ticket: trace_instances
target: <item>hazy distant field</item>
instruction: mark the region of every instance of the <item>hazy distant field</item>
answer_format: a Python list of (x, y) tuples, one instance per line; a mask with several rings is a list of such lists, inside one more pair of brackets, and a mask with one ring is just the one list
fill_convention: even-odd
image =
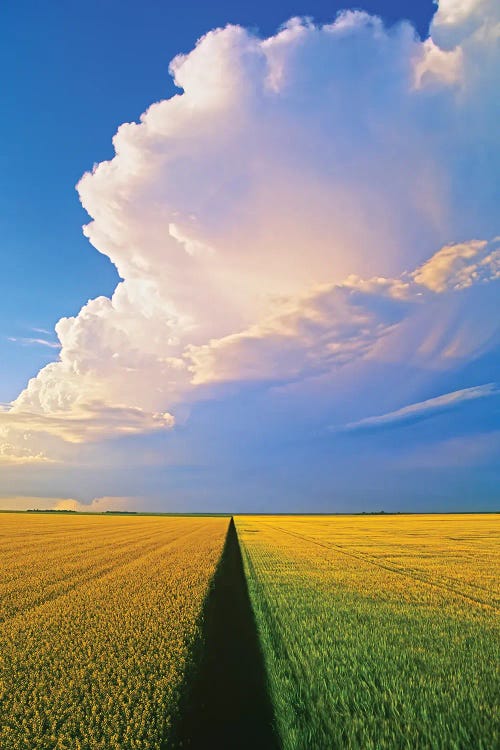
[(0, 750), (165, 750), (169, 747), (308, 750), (439, 748), (489, 750), (499, 746), (495, 707), (498, 702), (499, 606), (498, 574), (500, 517), (494, 515), (308, 516), (237, 516), (234, 525), (225, 517), (185, 517), (0, 514), (0, 666)]
[(285, 748), (487, 748), (498, 747), (498, 685), (497, 674), (499, 650), (498, 609), (499, 517), (491, 515), (324, 517), (237, 517), (236, 522), (266, 664), (279, 731)]

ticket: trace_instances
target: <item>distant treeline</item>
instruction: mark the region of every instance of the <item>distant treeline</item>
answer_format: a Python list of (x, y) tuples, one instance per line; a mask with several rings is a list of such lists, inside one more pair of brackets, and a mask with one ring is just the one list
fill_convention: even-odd
[(27, 511), (25, 512), (32, 513), (61, 513), (65, 514), (68, 513), (76, 513), (77, 511), (69, 509), (27, 509)]
[[(68, 509), (27, 509), (26, 512), (31, 513), (56, 513), (63, 514), (72, 513), (74, 514), (79, 512), (79, 511)], [(137, 511), (117, 511), (109, 510), (104, 512), (105, 514), (122, 515), (130, 515), (137, 514)]]

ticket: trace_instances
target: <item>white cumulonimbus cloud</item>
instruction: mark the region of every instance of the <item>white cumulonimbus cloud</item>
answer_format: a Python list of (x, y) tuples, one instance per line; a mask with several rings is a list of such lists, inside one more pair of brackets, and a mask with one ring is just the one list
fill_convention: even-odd
[[(496, 184), (499, 164), (495, 105), (498, 82), (498, 5), (492, 0), (441, 0), (426, 40), (420, 40), (408, 22), (385, 28), (381, 20), (362, 12), (342, 12), (333, 23), (321, 26), (296, 18), (265, 40), (236, 25), (210, 31), (189, 54), (175, 57), (170, 68), (180, 92), (172, 98), (153, 104), (137, 123), (122, 124), (114, 138), (115, 156), (84, 175), (77, 189), (91, 220), (83, 230), (91, 243), (114, 263), (122, 279), (111, 298), (91, 299), (74, 318), (61, 318), (56, 328), (61, 347), (59, 359), (41, 370), (12, 404), (0, 410), (0, 461), (50, 461), (59, 441), (76, 443), (174, 427), (176, 409), (197, 399), (200, 388), (227, 381), (299, 379), (360, 360), (386, 355), (391, 340), (390, 357), (407, 356), (402, 340), (419, 339), (418, 352), (425, 352), (425, 309), (453, 310), (455, 351), (468, 352), (466, 317), (464, 289), (498, 279)], [(434, 347), (432, 356), (443, 359), (445, 347)]]

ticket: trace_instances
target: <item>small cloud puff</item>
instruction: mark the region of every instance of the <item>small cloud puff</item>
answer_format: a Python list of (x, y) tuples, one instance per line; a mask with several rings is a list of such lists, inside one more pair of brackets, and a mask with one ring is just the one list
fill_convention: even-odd
[(89, 503), (84, 503), (74, 499), (66, 499), (58, 500), (53, 506), (53, 510), (70, 510), (80, 512), (99, 513), (112, 511), (116, 512), (125, 511), (134, 511), (137, 507), (137, 498), (131, 497), (114, 497), (105, 496), (96, 498)]
[(85, 503), (72, 498), (62, 498), (46, 496), (6, 496), (0, 497), (0, 510), (65, 510), (83, 512), (99, 513), (109, 511), (132, 511), (137, 509), (138, 498), (125, 496), (111, 497), (106, 496), (94, 498), (90, 503)]
[(46, 510), (51, 510), (57, 508), (59, 504), (76, 502), (70, 499), (45, 496), (5, 495), (0, 497), (0, 510), (5, 511)]

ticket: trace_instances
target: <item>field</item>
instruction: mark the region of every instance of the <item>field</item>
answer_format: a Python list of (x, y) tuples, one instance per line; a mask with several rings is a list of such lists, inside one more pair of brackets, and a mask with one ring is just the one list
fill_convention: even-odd
[(498, 575), (500, 517), (496, 515), (277, 516), (191, 517), (0, 513), (0, 750), (167, 750), (171, 748), (261, 750), (449, 750), (491, 750), (499, 746), (498, 707), (499, 607)]
[(494, 515), (421, 516), (293, 517), (240, 517), (236, 519), (253, 608), (255, 612), (279, 734), (285, 750), (313, 748), (456, 748), (484, 749), (498, 747), (498, 657), (499, 653), (498, 608), (499, 519)]
[(195, 518), (75, 516), (60, 516), (37, 514), (2, 514), (0, 520), (1, 617), (1, 706), (0, 749), (5, 750), (135, 750), (160, 748), (169, 737), (190, 652), (198, 635), (199, 621), (206, 594), (222, 551), (228, 524), (228, 518)]

